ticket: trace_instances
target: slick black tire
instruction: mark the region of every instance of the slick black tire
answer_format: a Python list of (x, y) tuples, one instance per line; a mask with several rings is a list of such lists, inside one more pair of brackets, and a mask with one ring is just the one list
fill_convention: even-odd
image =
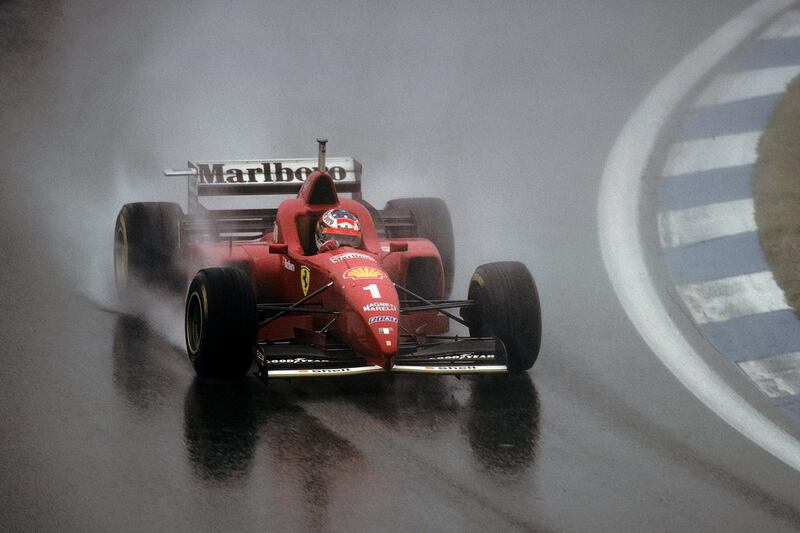
[(536, 360), (540, 351), (542, 328), (540, 303), (537, 289), (533, 278), (525, 265), (518, 262), (498, 262), (481, 265), (476, 269), (469, 284), (468, 299), (474, 302), (472, 306), (463, 308), (461, 314), (469, 326), (470, 335), (480, 337), (496, 336), (504, 343), (507, 353), (509, 370), (513, 372), (525, 371), (531, 368)]
[(114, 267), (117, 292), (123, 300), (129, 297), (133, 288), (137, 286), (150, 289), (167, 290), (176, 294), (184, 289), (185, 275), (180, 246), (180, 225), (183, 214), (179, 204), (162, 202), (143, 202), (126, 204), (120, 209), (115, 226), (114, 249)]
[(432, 242), (438, 250), (442, 260), (444, 275), (444, 299), (448, 299), (452, 291), (455, 265), (455, 255), (453, 229), (449, 210), (444, 201), (438, 198), (405, 198), (390, 200), (385, 207), (386, 212), (411, 213), (416, 225), (416, 233), (409, 236), (426, 238)]
[(214, 379), (241, 379), (251, 366), (257, 331), (257, 310), (253, 289), (248, 275), (238, 268), (206, 268), (198, 272), (191, 283), (187, 295), (185, 313), (185, 336), (188, 355), (199, 377)]

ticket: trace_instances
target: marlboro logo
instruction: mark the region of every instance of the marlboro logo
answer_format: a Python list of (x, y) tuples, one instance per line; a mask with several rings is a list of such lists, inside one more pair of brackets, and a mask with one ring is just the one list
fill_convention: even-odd
[[(300, 183), (305, 182), (309, 175), (316, 170), (315, 160), (305, 159), (295, 160), (245, 161), (226, 161), (189, 163), (190, 168), (196, 169), (199, 184), (206, 185), (245, 184)], [(355, 182), (355, 168), (352, 158), (330, 158), (328, 172), (335, 182)]]

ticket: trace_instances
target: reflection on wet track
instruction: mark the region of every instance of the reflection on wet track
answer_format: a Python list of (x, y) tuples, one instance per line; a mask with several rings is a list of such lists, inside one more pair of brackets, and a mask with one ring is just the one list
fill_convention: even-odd
[(175, 350), (151, 330), (143, 319), (126, 315), (119, 315), (114, 323), (112, 352), (113, 358), (113, 382), (115, 387), (133, 408), (144, 412), (163, 403), (172, 384), (152, 355)]
[[(395, 432), (423, 439), (435, 439), (437, 434), (457, 431), (463, 444), (451, 443), (454, 453), (467, 448), (470, 453), (462, 458), (491, 476), (521, 477), (534, 460), (539, 431), (539, 399), (531, 378), (525, 374), (517, 376), (434, 377), (374, 376), (283, 382), (271, 382), (269, 389), (252, 377), (241, 381), (215, 381), (193, 378), (186, 387), (183, 412), (183, 431), (188, 463), (197, 481), (208, 486), (247, 485), (252, 477), (268, 478), (275, 487), (297, 484), (310, 512), (305, 525), (316, 528), (325, 526), (324, 509), (336, 477), (358, 478), (368, 460), (351, 441), (305, 411), (304, 404), (341, 403), (354, 408), (361, 418), (348, 422), (355, 425), (381, 425)], [(113, 381), (116, 391), (139, 416), (161, 408), (175, 384), (163, 370), (163, 358), (170, 358), (178, 351), (137, 318), (119, 314), (114, 325), (113, 360)], [(270, 456), (268, 461), (258, 460), (264, 453)]]
[(539, 431), (539, 403), (536, 391), (528, 375), (524, 374), (509, 380), (505, 387), (498, 388), (496, 384), (480, 380), (474, 384), (469, 404), (469, 415), (465, 421), (466, 431), (470, 446), (478, 462), (487, 470), (507, 474), (513, 474), (522, 470), (534, 460)]
[(260, 422), (268, 426), (268, 414), (259, 412), (250, 383), (205, 383), (196, 379), (187, 390), (184, 408), (184, 435), (188, 456), (196, 476), (203, 480), (221, 482), (249, 476), (258, 438)]

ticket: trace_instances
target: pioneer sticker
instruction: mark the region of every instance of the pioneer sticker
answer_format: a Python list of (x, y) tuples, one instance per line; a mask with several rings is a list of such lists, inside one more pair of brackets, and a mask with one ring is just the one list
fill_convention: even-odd
[(291, 272), (294, 272), (296, 267), (294, 263), (293, 263), (288, 259), (284, 256), (283, 259), (283, 264), (285, 269)]

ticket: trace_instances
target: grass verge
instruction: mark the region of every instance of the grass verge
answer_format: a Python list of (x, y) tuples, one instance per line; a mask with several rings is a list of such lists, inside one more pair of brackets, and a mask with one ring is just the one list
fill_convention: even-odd
[(787, 301), (800, 317), (800, 76), (790, 84), (784, 97), (775, 110), (771, 120), (758, 143), (758, 158), (753, 181), (756, 223), (760, 242), (768, 263), (778, 284), (784, 291)]

